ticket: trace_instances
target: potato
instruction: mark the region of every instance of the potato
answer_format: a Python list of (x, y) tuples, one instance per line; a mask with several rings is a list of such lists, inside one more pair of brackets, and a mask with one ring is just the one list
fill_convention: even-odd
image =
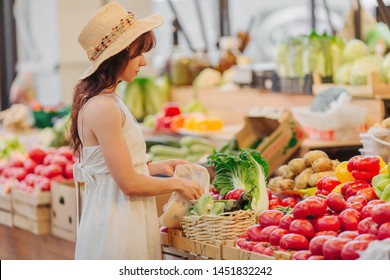
[(295, 184), (294, 180), (290, 179), (283, 179), (278, 182), (279, 189), (284, 190), (290, 190), (294, 189)]
[(314, 173), (317, 173), (325, 171), (332, 171), (333, 169), (333, 163), (331, 159), (322, 157), (317, 159), (312, 163), (312, 167), (311, 167)]
[(323, 172), (315, 173), (309, 177), (308, 183), (310, 186), (311, 187), (316, 187), (317, 182), (322, 178), (326, 176), (336, 177), (335, 176), (335, 172), (333, 171), (325, 171)]
[(281, 176), (275, 176), (277, 177), (270, 178), (268, 182), (267, 187), (272, 190), (280, 190), (279, 185), (279, 181), (283, 180), (284, 178)]
[(289, 161), (288, 166), (289, 168), (293, 173), (296, 177), (299, 174), (306, 168), (304, 160), (301, 158), (296, 158)]
[(306, 169), (302, 171), (299, 175), (295, 177), (295, 188), (298, 189), (304, 189), (308, 187), (308, 181), (312, 174), (313, 174), (313, 170), (310, 168), (306, 168)]
[(277, 169), (276, 174), (278, 176), (280, 176), (286, 179), (293, 179), (295, 176), (293, 172), (290, 169), (288, 165), (282, 165)]
[(304, 162), (307, 167), (311, 167), (314, 161), (318, 159), (319, 158), (329, 158), (327, 154), (324, 152), (320, 150), (314, 150), (306, 153), (303, 157)]

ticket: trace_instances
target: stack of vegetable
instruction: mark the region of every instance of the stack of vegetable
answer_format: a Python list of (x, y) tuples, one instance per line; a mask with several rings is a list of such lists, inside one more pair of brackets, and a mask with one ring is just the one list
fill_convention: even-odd
[(281, 44), (278, 49), (277, 62), (278, 66), (277, 70), (279, 77), (302, 78), (306, 75), (316, 72), (325, 77), (332, 77), (335, 71), (339, 66), (341, 62), (341, 56), (344, 46), (344, 42), (341, 37), (335, 36), (330, 36), (326, 34), (319, 35), (315, 32), (312, 32), (309, 36), (305, 35), (288, 39), (287, 42)]
[[(339, 162), (336, 160), (331, 160), (325, 152), (318, 150), (308, 151), (302, 158), (296, 158), (289, 161), (288, 164), (280, 166), (276, 173), (277, 176), (270, 179), (268, 185), (268, 186), (273, 192), (280, 193), (289, 190), (301, 190), (316, 187), (317, 182), (323, 177), (328, 176), (335, 176), (335, 170)], [(315, 190), (311, 192), (314, 194)]]
[(178, 159), (182, 159), (193, 162), (197, 162), (199, 160), (204, 156), (208, 155), (212, 152), (215, 147), (212, 141), (204, 138), (198, 137), (188, 136), (184, 136), (177, 141), (172, 140), (175, 139), (171, 137), (168, 139), (172, 139), (164, 142), (156, 142), (157, 139), (155, 137), (154, 146), (149, 140), (148, 145), (150, 146), (149, 151), (149, 155), (152, 161), (163, 160), (175, 158)]

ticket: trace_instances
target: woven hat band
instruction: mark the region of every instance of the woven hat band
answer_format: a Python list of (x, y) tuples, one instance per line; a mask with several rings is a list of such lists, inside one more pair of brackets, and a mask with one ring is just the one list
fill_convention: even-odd
[(94, 48), (91, 48), (92, 54), (89, 55), (89, 59), (94, 62), (100, 55), (103, 51), (109, 47), (111, 43), (115, 41), (125, 30), (129, 28), (135, 18), (134, 14), (132, 12), (128, 12), (128, 15), (120, 20), (120, 22), (111, 29), (110, 33), (103, 37), (100, 42), (99, 45)]

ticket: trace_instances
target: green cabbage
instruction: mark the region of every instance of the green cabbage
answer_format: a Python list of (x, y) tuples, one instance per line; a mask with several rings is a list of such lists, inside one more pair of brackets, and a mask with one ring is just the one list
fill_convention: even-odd
[(232, 155), (216, 152), (215, 149), (208, 159), (208, 163), (215, 167), (215, 177), (212, 183), (222, 196), (231, 190), (239, 188), (245, 190), (251, 198), (251, 207), (257, 216), (264, 210), (268, 209), (268, 198), (265, 179), (268, 174), (268, 163), (257, 151), (253, 150), (241, 149), (238, 155)]
[(362, 41), (357, 39), (353, 39), (349, 41), (348, 41), (343, 50), (342, 59), (343, 57), (343, 63), (347, 63), (356, 61), (357, 60), (368, 55), (369, 54), (369, 50), (367, 45)]
[(389, 28), (386, 24), (382, 22), (377, 22), (375, 26), (366, 33), (365, 40), (371, 53), (375, 53), (378, 54), (383, 55), (388, 47), (390, 46), (390, 32)]
[(353, 64), (350, 75), (350, 81), (349, 79), (350, 84), (355, 85), (363, 85), (367, 84), (368, 75), (372, 73), (377, 73), (379, 81), (383, 81), (384, 79), (382, 72), (383, 57), (376, 55), (369, 55), (358, 60)]
[(333, 81), (337, 84), (348, 84), (350, 79), (350, 75), (353, 64), (351, 63), (347, 63), (345, 64), (344, 64), (339, 68), (335, 71), (335, 73), (333, 77)]

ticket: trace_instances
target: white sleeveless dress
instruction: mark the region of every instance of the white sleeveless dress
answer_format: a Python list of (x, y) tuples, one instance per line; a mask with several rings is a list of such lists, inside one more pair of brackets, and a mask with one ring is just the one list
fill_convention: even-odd
[[(117, 185), (110, 174), (101, 150), (99, 146), (82, 147), (81, 162), (74, 165), (74, 178), (78, 189), (78, 182), (84, 182), (85, 187), (81, 212), (81, 218), (78, 224), (75, 254), (75, 259), (137, 259), (141, 260), (152, 259), (161, 259), (161, 251), (159, 230), (155, 200), (155, 197), (130, 197), (124, 194)], [(122, 129), (125, 138), (131, 155), (135, 170), (139, 173), (149, 175), (147, 164), (146, 147), (143, 135), (140, 127), (125, 105), (117, 95), (111, 93), (108, 98), (114, 98), (126, 117), (125, 123)]]

